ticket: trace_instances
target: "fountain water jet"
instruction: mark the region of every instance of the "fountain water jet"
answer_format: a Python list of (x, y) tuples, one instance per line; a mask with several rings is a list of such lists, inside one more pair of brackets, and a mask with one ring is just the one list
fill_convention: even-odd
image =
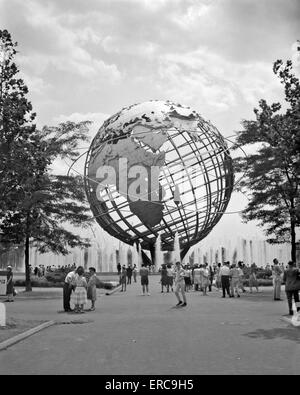
[(164, 261), (164, 258), (161, 246), (161, 235), (159, 232), (159, 234), (156, 241), (155, 248), (155, 271), (157, 272), (159, 268), (163, 265)]

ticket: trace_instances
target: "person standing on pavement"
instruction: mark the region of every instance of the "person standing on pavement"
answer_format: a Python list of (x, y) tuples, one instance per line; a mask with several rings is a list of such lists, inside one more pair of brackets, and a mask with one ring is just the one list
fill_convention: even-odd
[(88, 281), (87, 290), (87, 297), (91, 302), (91, 307), (90, 311), (95, 311), (95, 305), (97, 298), (97, 282), (96, 269), (92, 267), (93, 268), (89, 268), (89, 272), (90, 276)]
[(87, 301), (87, 282), (84, 276), (85, 271), (83, 267), (81, 266), (77, 269), (76, 273), (77, 275), (73, 281), (73, 285), (75, 289), (72, 295), (71, 296), (71, 301), (74, 305), (75, 306), (74, 311), (75, 313), (82, 314), (84, 313), (84, 306), (86, 305)]
[(122, 267), (122, 270), (120, 276), (120, 283), (122, 287), (122, 288), (120, 292), (124, 292), (126, 291), (127, 275), (127, 270), (124, 264)]
[(196, 265), (193, 272), (193, 279), (194, 287), (194, 291), (199, 291), (201, 284), (201, 267), (200, 269), (199, 265)]
[[(177, 261), (175, 265), (175, 270), (174, 274), (175, 282), (175, 294), (178, 301), (176, 307), (183, 307), (187, 306), (187, 302), (185, 292), (185, 280), (184, 282), (185, 271), (182, 266), (181, 262)], [(183, 301), (181, 300), (180, 295), (181, 294)]]
[(234, 297), (236, 292), (237, 297), (240, 298), (239, 290), (240, 284), (240, 279), (242, 275), (241, 270), (240, 268), (235, 265), (237, 264), (233, 264), (231, 270), (230, 269), (231, 283), (231, 296)]
[(221, 282), (221, 277), (220, 272), (222, 265), (223, 264), (219, 263), (218, 264), (216, 268), (215, 279), (216, 277), (216, 286), (219, 292), (222, 287)]
[(13, 275), (13, 270), (11, 266), (8, 266), (7, 269), (7, 277), (6, 292), (7, 300), (4, 302), (14, 302), (14, 292)]
[(122, 268), (120, 262), (118, 262), (117, 266), (118, 276), (120, 276)]
[(276, 258), (273, 261), (274, 267), (273, 265), (272, 275), (273, 279), (274, 295), (274, 301), (281, 301), (281, 295), (282, 275), (283, 273), (278, 261)]
[(203, 296), (207, 296), (207, 289), (209, 285), (209, 272), (206, 265), (204, 264), (205, 265), (200, 265), (200, 289), (202, 290), (203, 294)]
[(71, 312), (72, 310), (70, 306), (70, 301), (72, 292), (74, 288), (73, 289), (73, 284), (77, 275), (76, 272), (76, 266), (75, 269), (68, 273), (66, 277), (65, 278), (63, 290), (63, 303), (64, 311), (67, 312)]
[(161, 285), (161, 293), (165, 292), (164, 291), (164, 287), (168, 288), (168, 274), (167, 269), (165, 263), (163, 266), (162, 264), (161, 273), (161, 277), (160, 281)]
[(171, 287), (171, 289), (172, 293), (173, 291), (173, 282), (174, 282), (172, 266), (169, 262), (167, 265), (167, 274), (168, 280), (167, 291), (168, 293)]
[(293, 297), (296, 305), (297, 311), (298, 312), (300, 312), (299, 294), (300, 286), (300, 271), (297, 267), (296, 269), (294, 262), (290, 261), (288, 264), (288, 269), (284, 272), (283, 281), (285, 283), (285, 287), (287, 298), (289, 311), (289, 315), (293, 316)]
[(215, 272), (214, 268), (210, 265), (208, 266), (209, 276), (209, 280), (208, 291), (211, 292), (212, 292), (212, 288), (215, 274)]
[(141, 282), (143, 295), (146, 295), (146, 292), (148, 296), (150, 296), (149, 287), (149, 270), (147, 266), (143, 263), (141, 268), (140, 271)]
[(252, 293), (252, 291), (253, 285), (256, 289), (258, 293), (259, 292), (257, 276), (257, 271), (258, 271), (257, 267), (255, 263), (253, 263), (250, 268), (250, 275), (249, 279), (250, 293)]
[(230, 290), (230, 263), (226, 261), (220, 269), (220, 273), (223, 296), (221, 297), (225, 298), (227, 292), (228, 297), (231, 297)]
[(130, 264), (127, 268), (127, 284), (131, 284), (132, 279), (132, 275), (133, 271), (131, 266)]
[(187, 265), (185, 268), (185, 273), (184, 277), (185, 285), (185, 292), (189, 292), (192, 286), (192, 282), (191, 277), (192, 275), (190, 267)]
[(243, 293), (246, 293), (246, 291), (244, 287), (244, 276), (245, 278), (244, 271), (244, 265), (242, 261), (239, 261), (238, 263), (238, 267), (240, 270), (240, 277), (239, 288), (241, 289)]

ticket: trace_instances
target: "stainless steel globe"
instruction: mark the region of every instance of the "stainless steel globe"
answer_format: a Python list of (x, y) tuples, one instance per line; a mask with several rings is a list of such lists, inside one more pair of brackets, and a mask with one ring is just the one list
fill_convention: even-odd
[(90, 146), (85, 166), (85, 176), (86, 192), (95, 218), (100, 226), (111, 235), (122, 241), (131, 245), (140, 242), (143, 249), (152, 249), (160, 233), (163, 250), (172, 250), (176, 233), (178, 233), (184, 256), (190, 247), (206, 237), (221, 218), (229, 202), (233, 187), (234, 179), (232, 160), (225, 140), (220, 133), (211, 123), (204, 120), (195, 110), (168, 101), (151, 101), (126, 107), (105, 121)]

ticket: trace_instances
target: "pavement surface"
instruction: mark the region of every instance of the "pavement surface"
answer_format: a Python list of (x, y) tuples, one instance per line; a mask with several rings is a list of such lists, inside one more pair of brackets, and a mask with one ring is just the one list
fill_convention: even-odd
[(66, 314), (61, 312), (62, 306), (62, 290), (45, 290), (42, 296), (23, 298), (19, 295), (16, 302), (7, 305), (8, 316), (18, 319), (43, 320), (54, 320), (59, 323), (5, 350), (0, 352), (0, 374), (35, 374), (75, 375), (86, 374), (117, 375), (157, 375), (161, 374), (180, 375), (220, 374), (277, 375), (289, 374), (296, 375), (300, 374), (300, 329), (292, 327), (281, 318), (287, 311), (287, 301), (277, 302), (272, 301), (272, 289), (266, 288), (259, 294), (245, 294), (239, 299), (222, 299), (220, 293), (215, 290), (206, 297), (199, 292), (191, 292), (187, 294), (188, 304), (187, 308), (174, 308), (176, 301), (173, 293), (160, 294), (159, 276), (150, 276), (151, 296), (142, 296), (140, 283), (129, 285), (125, 293), (118, 292), (109, 296), (101, 295), (97, 302), (97, 310), (83, 315)]

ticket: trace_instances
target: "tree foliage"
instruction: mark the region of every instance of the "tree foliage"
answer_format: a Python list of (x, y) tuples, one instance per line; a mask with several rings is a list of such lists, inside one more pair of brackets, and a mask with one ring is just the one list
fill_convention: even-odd
[(27, 148), (36, 143), (36, 128), (34, 123), (35, 115), (32, 111), (32, 106), (26, 97), (28, 90), (22, 79), (17, 79), (18, 69), (13, 60), (17, 52), (16, 49), (17, 43), (12, 42), (10, 34), (6, 30), (0, 31), (0, 130), (0, 214), (6, 210), (6, 203), (14, 199), (14, 193), (20, 184), (26, 172), (26, 163), (31, 160), (30, 153)]
[(292, 242), (292, 257), (295, 261), (296, 254), (295, 245), (295, 229), (300, 223), (300, 196), (299, 189), (300, 167), (300, 88), (299, 79), (294, 75), (292, 62), (288, 60), (285, 64), (281, 59), (274, 63), (273, 70), (275, 74), (280, 80), (284, 87), (286, 104), (286, 109), (279, 103), (268, 104), (265, 100), (260, 100), (259, 107), (254, 109), (255, 120), (246, 120), (242, 122), (243, 130), (238, 132), (235, 148), (247, 148), (252, 146), (256, 148), (254, 153), (239, 157), (235, 161), (236, 170), (244, 174), (238, 188), (248, 194), (249, 202), (243, 213), (243, 217), (246, 221), (253, 220), (258, 220), (260, 225), (264, 227), (269, 242), (273, 243)]

